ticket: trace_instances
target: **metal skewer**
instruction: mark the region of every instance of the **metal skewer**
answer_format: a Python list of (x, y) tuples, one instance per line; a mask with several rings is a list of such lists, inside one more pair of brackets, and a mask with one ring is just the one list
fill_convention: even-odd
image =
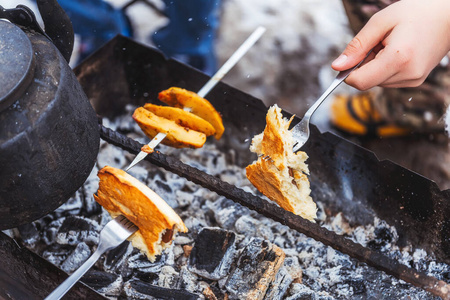
[[(266, 31), (266, 27), (259, 26), (230, 57), (214, 75), (210, 79), (200, 90), (197, 94), (201, 97), (205, 97), (214, 87), (227, 73), (246, 53), (256, 42), (262, 35)], [(158, 133), (148, 144), (149, 148), (153, 149), (166, 137), (166, 133)], [(134, 166), (146, 157), (148, 153), (141, 150), (131, 163), (125, 170), (127, 172)]]

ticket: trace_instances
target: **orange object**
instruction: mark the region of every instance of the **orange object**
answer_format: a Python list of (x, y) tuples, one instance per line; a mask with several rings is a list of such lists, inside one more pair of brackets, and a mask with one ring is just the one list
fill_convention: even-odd
[(138, 107), (133, 114), (133, 118), (147, 136), (151, 139), (159, 133), (164, 133), (168, 136), (162, 141), (163, 144), (177, 148), (182, 148), (186, 147), (195, 148), (199, 148), (203, 146), (206, 140), (206, 136), (204, 133), (193, 130), (189, 128), (178, 125), (177, 123), (171, 120), (164, 118), (158, 116), (142, 107)]
[(98, 191), (94, 196), (95, 200), (110, 213), (113, 218), (119, 215), (123, 215), (140, 229), (132, 235), (129, 239), (135, 247), (141, 250), (152, 262), (166, 248), (168, 248), (178, 232), (187, 232), (188, 230), (179, 216), (161, 197), (144, 184), (121, 169), (106, 166), (97, 172), (100, 179)]
[(215, 131), (214, 127), (210, 123), (203, 119), (192, 113), (176, 107), (162, 106), (148, 103), (144, 105), (145, 110), (146, 109), (158, 116), (164, 118), (171, 120), (183, 127), (186, 127), (196, 131), (203, 132), (207, 136), (214, 135)]
[(374, 101), (372, 93), (368, 92), (369, 93), (362, 93), (350, 96), (346, 95), (339, 95), (335, 97), (331, 106), (331, 120), (332, 125), (346, 133), (361, 136), (373, 135), (381, 137), (386, 137), (403, 136), (411, 133), (411, 128), (401, 127), (386, 121), (376, 109), (373, 102)]
[(299, 151), (293, 154), (293, 141), (292, 132), (288, 130), (292, 119), (288, 120), (282, 116), (281, 109), (276, 105), (270, 107), (266, 116), (266, 126), (263, 132), (253, 137), (250, 150), (258, 155), (258, 159), (254, 162), (246, 167), (246, 175), (250, 182), (263, 194), (286, 210), (314, 222), (317, 211), (317, 207), (310, 195), (311, 190), (308, 178), (309, 171), (306, 163), (307, 155), (304, 151)]
[(215, 132), (214, 136), (216, 139), (220, 139), (224, 131), (224, 128), (221, 115), (213, 106), (209, 101), (199, 96), (195, 93), (181, 88), (176, 87), (172, 87), (159, 93), (159, 100), (171, 106), (185, 109), (189, 109), (190, 112), (207, 121), (215, 128)]
[(146, 152), (148, 154), (150, 154), (154, 152), (154, 149), (152, 148), (147, 144), (145, 145), (141, 148), (141, 151)]

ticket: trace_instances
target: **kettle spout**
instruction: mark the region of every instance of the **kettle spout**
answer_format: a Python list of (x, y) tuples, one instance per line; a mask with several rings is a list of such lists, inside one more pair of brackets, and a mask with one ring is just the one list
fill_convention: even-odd
[(43, 21), (45, 28), (45, 32), (51, 39), (66, 60), (68, 63), (72, 54), (74, 43), (74, 32), (72, 24), (69, 17), (56, 0), (37, 0), (37, 5)]

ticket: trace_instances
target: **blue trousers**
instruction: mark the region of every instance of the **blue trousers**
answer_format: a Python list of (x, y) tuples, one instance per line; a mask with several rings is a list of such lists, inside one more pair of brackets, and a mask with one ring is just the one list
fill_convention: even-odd
[(216, 36), (216, 31), (219, 25), (219, 18), (220, 0), (164, 0), (165, 6), (165, 12), (169, 19), (169, 23), (164, 27), (156, 31), (152, 36), (153, 43), (164, 53), (168, 56), (177, 58), (201, 70), (210, 75), (216, 71), (216, 58), (214, 48), (214, 43)]

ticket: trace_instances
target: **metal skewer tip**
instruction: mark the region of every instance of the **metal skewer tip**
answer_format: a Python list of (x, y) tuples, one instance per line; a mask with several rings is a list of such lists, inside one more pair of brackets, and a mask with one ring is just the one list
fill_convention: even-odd
[[(166, 136), (166, 134), (164, 133), (159, 133), (147, 144), (151, 149), (155, 149), (159, 144)], [(142, 151), (140, 151), (133, 161), (131, 163), (125, 170), (127, 172), (134, 166), (145, 158), (149, 153)]]

